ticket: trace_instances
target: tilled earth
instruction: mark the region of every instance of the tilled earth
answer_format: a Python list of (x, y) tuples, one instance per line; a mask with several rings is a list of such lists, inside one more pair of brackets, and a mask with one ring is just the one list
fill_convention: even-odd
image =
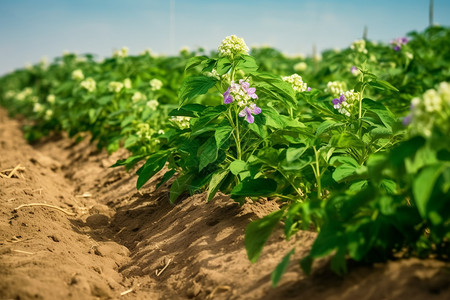
[[(79, 143), (64, 136), (53, 136), (32, 146), (26, 143), (20, 130), (20, 123), (9, 118), (5, 110), (0, 108), (0, 299), (256, 299), (450, 299), (450, 265), (436, 260), (404, 259), (371, 266), (352, 265), (347, 276), (341, 278), (328, 271), (327, 260), (316, 262), (313, 274), (309, 278), (300, 271), (298, 260), (308, 252), (316, 235), (312, 232), (301, 232), (289, 242), (284, 241), (281, 228), (273, 234), (256, 264), (250, 264), (244, 248), (244, 232), (248, 223), (279, 208), (277, 202), (264, 200), (250, 202), (240, 206), (226, 196), (220, 194), (208, 204), (205, 193), (186, 197), (176, 205), (170, 205), (168, 198), (169, 183), (154, 189), (162, 174), (157, 175), (139, 191), (135, 190), (136, 177), (132, 171), (128, 173), (120, 168), (109, 168), (116, 160), (127, 156), (126, 151), (119, 151), (111, 156), (89, 144), (88, 138)], [(271, 288), (270, 276), (272, 271), (286, 253), (296, 246), (295, 256), (277, 288)]]

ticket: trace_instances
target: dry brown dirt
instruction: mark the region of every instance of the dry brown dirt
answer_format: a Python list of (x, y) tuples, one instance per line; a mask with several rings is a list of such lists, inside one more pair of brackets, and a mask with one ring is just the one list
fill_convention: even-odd
[[(300, 271), (298, 260), (307, 253), (315, 237), (313, 232), (301, 232), (289, 242), (284, 241), (281, 228), (271, 237), (258, 262), (252, 265), (248, 260), (244, 247), (244, 231), (249, 222), (278, 209), (276, 202), (264, 200), (240, 206), (224, 195), (218, 195), (210, 203), (206, 202), (204, 193), (185, 198), (175, 206), (168, 201), (168, 183), (155, 190), (160, 174), (139, 191), (135, 189), (136, 176), (119, 168), (109, 168), (117, 159), (126, 157), (125, 151), (119, 151), (111, 156), (89, 144), (87, 139), (79, 143), (62, 136), (54, 136), (32, 146), (26, 143), (20, 130), (20, 123), (7, 117), (6, 110), (0, 110), (0, 299), (267, 299), (450, 299), (450, 278), (449, 265), (436, 260), (405, 259), (371, 266), (352, 265), (348, 276), (341, 278), (328, 271), (327, 260), (316, 263), (312, 277), (307, 277)], [(279, 261), (295, 245), (295, 256), (277, 289), (271, 287), (270, 274)], [(39, 205), (18, 207), (33, 203)]]

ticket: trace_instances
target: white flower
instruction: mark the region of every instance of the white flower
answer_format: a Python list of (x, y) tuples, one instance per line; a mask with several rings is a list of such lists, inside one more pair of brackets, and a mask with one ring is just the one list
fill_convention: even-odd
[(11, 90), (7, 91), (4, 95), (4, 98), (7, 99), (11, 99), (15, 97), (16, 95), (15, 91)]
[(153, 99), (151, 100), (146, 103), (147, 107), (148, 107), (152, 110), (155, 111), (157, 108), (159, 104), (160, 103), (156, 100)]
[(302, 72), (306, 70), (307, 66), (308, 65), (304, 62), (300, 62), (296, 64), (293, 67), (294, 71), (298, 72)]
[(47, 97), (47, 102), (51, 103), (52, 105), (55, 101), (55, 95), (51, 94), (50, 93)]
[(80, 83), (80, 86), (90, 92), (91, 92), (95, 91), (96, 87), (96, 83), (94, 79), (90, 77), (88, 77), (88, 78)]
[(140, 92), (135, 92), (132, 97), (132, 99), (131, 97), (133, 103), (139, 102), (140, 101), (144, 101), (146, 100), (146, 96)]
[(115, 81), (111, 81), (113, 82), (109, 82), (108, 86), (108, 90), (111, 92), (119, 93), (122, 89), (124, 85), (123, 83)]
[(123, 47), (119, 50), (115, 50), (113, 53), (113, 56), (116, 57), (127, 57), (129, 52), (129, 49), (127, 47)]
[(307, 91), (308, 88), (306, 83), (304, 83), (302, 77), (297, 74), (294, 74), (290, 76), (286, 76), (282, 78), (283, 80), (291, 84), (295, 92), (302, 92)]
[(50, 120), (53, 115), (53, 110), (49, 109), (45, 111), (45, 113), (44, 117), (46, 120)]
[(182, 46), (184, 47), (180, 48), (179, 53), (181, 54), (186, 52), (189, 53), (190, 51), (189, 47), (187, 46)]
[(332, 94), (334, 97), (338, 97), (343, 93), (346, 88), (346, 84), (345, 82), (335, 81), (333, 82), (328, 82), (327, 87), (325, 90), (325, 92)]
[(126, 89), (131, 89), (132, 87), (132, 83), (130, 79), (131, 78), (126, 78), (123, 83), (123, 84)]
[(240, 38), (235, 35), (230, 35), (232, 36), (228, 36), (223, 40), (218, 48), (219, 54), (219, 56), (226, 56), (232, 58), (236, 55), (243, 54), (248, 54), (249, 49), (245, 43), (244, 39)]
[(350, 47), (351, 49), (356, 51), (362, 53), (366, 54), (368, 52), (366, 48), (366, 41), (362, 39), (358, 40), (356, 40), (352, 43)]
[(159, 79), (153, 78), (155, 79), (150, 80), (149, 85), (150, 83), (151, 88), (153, 91), (160, 90), (163, 84)]
[(37, 103), (35, 103), (33, 107), (33, 112), (38, 113), (42, 112), (44, 108), (42, 105), (43, 104)]
[(189, 124), (190, 117), (180, 116), (178, 116), (174, 117), (174, 116), (170, 119), (181, 129), (185, 129), (190, 127), (190, 122)]
[(350, 48), (355, 51), (363, 53), (367, 53), (367, 49), (365, 48), (366, 44), (365, 40), (361, 39), (362, 40), (356, 40), (351, 44)]
[(16, 95), (16, 100), (21, 101), (25, 100), (28, 96), (32, 95), (32, 91), (33, 92), (31, 88), (30, 87), (26, 87), (25, 89), (20, 92)]
[(432, 89), (428, 90), (420, 97), (413, 98), (411, 102), (411, 110), (409, 116), (404, 120), (404, 124), (411, 124), (411, 131), (429, 137), (435, 129), (439, 129), (442, 133), (447, 134), (450, 130), (450, 84), (446, 82), (441, 82), (437, 89)]
[(81, 69), (77, 69), (72, 72), (72, 79), (79, 81), (83, 80), (84, 79), (84, 75)]

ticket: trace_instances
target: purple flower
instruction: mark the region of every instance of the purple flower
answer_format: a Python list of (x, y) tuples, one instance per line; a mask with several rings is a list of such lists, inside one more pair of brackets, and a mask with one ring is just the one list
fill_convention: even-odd
[(230, 86), (223, 94), (224, 100), (224, 104), (229, 104), (233, 102), (233, 98), (230, 94)]
[(247, 92), (249, 88), (249, 83), (245, 81), (242, 79), (238, 81), (240, 82), (239, 83), (244, 91)]
[(311, 91), (311, 87), (308, 87), (307, 90), (307, 92)]
[(342, 103), (346, 101), (346, 99), (343, 93), (342, 93), (339, 98), (336, 98), (332, 100), (333, 105), (335, 109), (339, 109)]
[(254, 93), (256, 92), (256, 88), (251, 88), (249, 87), (249, 83), (241, 79), (239, 82), (239, 83), (244, 91), (253, 99), (258, 99), (258, 96)]
[(254, 121), (254, 116), (252, 115), (256, 115), (261, 113), (261, 109), (260, 108), (256, 106), (257, 105), (253, 103), (249, 105), (251, 106), (249, 107), (245, 107), (239, 114), (240, 117), (246, 117), (246, 119), (248, 122), (249, 123), (253, 123)]
[(411, 122), (412, 119), (412, 115), (411, 114), (407, 115), (403, 120), (402, 123), (404, 126), (408, 126)]
[(358, 68), (356, 66), (352, 66), (351, 69), (351, 73), (355, 76), (357, 76), (359, 72)]
[(404, 37), (400, 37), (391, 41), (392, 46), (395, 51), (400, 51), (402, 46), (407, 44), (409, 42), (408, 38)]

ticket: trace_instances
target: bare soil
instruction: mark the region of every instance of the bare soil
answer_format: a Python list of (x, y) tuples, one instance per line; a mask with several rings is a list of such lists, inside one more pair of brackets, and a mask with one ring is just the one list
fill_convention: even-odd
[[(136, 177), (134, 172), (127, 173), (122, 168), (109, 168), (117, 159), (126, 157), (126, 151), (119, 151), (110, 156), (103, 151), (99, 151), (86, 139), (78, 143), (64, 136), (54, 136), (32, 146), (26, 143), (20, 130), (20, 122), (9, 118), (5, 110), (0, 109), (0, 299), (330, 299), (450, 299), (450, 265), (436, 260), (404, 259), (371, 266), (352, 265), (349, 274), (342, 279), (330, 272), (326, 260), (316, 262), (313, 274), (308, 277), (301, 272), (298, 262), (309, 250), (315, 237), (313, 232), (301, 232), (289, 242), (284, 241), (281, 228), (272, 235), (257, 264), (250, 264), (244, 248), (244, 232), (248, 223), (280, 208), (276, 202), (265, 200), (250, 202), (240, 206), (228, 197), (220, 194), (208, 203), (204, 193), (186, 197), (176, 205), (170, 205), (168, 198), (169, 183), (155, 189), (162, 173), (148, 183), (139, 191), (135, 190)], [(288, 270), (277, 288), (271, 288), (270, 274), (281, 259), (295, 245), (296, 251)]]

